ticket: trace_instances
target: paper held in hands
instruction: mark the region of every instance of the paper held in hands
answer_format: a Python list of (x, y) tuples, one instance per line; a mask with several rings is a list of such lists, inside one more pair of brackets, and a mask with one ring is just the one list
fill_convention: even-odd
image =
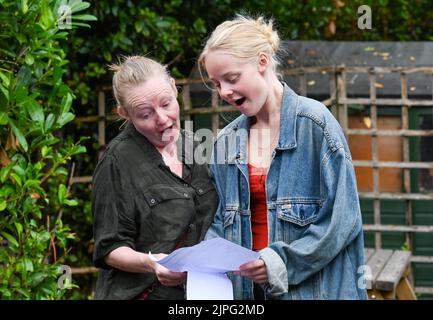
[(233, 291), (232, 284), (225, 273), (231, 271), (237, 271), (242, 264), (258, 259), (260, 254), (231, 242), (222, 238), (214, 238), (214, 239), (203, 241), (195, 246), (182, 248), (176, 250), (164, 258), (158, 261), (158, 263), (172, 271), (180, 272), (187, 271), (187, 300), (233, 300)]

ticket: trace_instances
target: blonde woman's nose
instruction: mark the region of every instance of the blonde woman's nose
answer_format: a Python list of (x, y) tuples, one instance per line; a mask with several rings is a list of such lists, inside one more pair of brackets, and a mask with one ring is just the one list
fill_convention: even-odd
[(226, 84), (221, 84), (220, 93), (221, 97), (225, 99), (230, 97), (233, 93), (233, 91), (230, 85)]

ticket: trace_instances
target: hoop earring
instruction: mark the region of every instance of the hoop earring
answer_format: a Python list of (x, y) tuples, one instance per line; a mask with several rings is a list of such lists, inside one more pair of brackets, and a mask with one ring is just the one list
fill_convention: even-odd
[(124, 119), (123, 123), (119, 126), (119, 130), (123, 130), (126, 125), (128, 124), (128, 120)]

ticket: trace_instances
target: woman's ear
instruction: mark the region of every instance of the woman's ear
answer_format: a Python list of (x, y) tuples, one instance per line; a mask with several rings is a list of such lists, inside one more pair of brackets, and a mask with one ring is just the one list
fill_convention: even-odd
[(264, 53), (265, 52), (260, 52), (258, 58), (258, 71), (262, 73), (265, 72), (269, 65), (269, 63), (270, 63), (268, 54)]
[(175, 80), (174, 78), (170, 78), (170, 82), (174, 92), (176, 96), (178, 95), (178, 91), (176, 85)]
[(129, 120), (129, 115), (127, 109), (121, 106), (117, 106), (117, 112), (119, 116), (127, 120)]

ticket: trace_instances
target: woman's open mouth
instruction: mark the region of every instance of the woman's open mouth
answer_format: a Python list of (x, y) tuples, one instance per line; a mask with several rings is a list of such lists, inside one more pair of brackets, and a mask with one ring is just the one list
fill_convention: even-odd
[(164, 129), (159, 132), (162, 134), (168, 130), (169, 130), (173, 129), (174, 125), (175, 124), (171, 125), (171, 126)]
[(234, 100), (235, 104), (238, 106), (240, 106), (245, 102), (246, 98), (244, 97)]

